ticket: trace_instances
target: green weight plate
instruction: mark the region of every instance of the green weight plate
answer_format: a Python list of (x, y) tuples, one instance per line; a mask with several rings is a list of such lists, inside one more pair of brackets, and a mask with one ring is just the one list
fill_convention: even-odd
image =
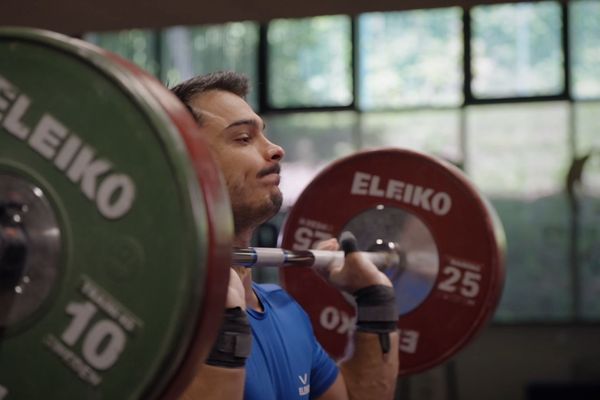
[(173, 96), (165, 91), (165, 87), (153, 77), (126, 60), (104, 50), (101, 56), (109, 58), (132, 73), (139, 82), (143, 84), (148, 93), (156, 100), (179, 129), (179, 134), (184, 141), (202, 191), (201, 195), (204, 199), (205, 209), (198, 207), (197, 212), (203, 213), (210, 228), (210, 243), (205, 284), (202, 291), (202, 305), (197, 316), (196, 326), (189, 346), (182, 347), (184, 359), (178, 364), (178, 370), (161, 397), (165, 399), (178, 399), (197, 371), (199, 365), (206, 357), (221, 325), (222, 310), (229, 278), (229, 267), (231, 263), (231, 244), (233, 220), (227, 190), (220, 170), (211, 155), (209, 147), (198, 133), (196, 123), (189, 115), (189, 111)]
[[(116, 399), (155, 398), (167, 392), (184, 365), (196, 365), (207, 352), (221, 315), (227, 278), (230, 220), (223, 210), (227, 205), (220, 186), (219, 175), (200, 138), (181, 129), (193, 129), (193, 122), (176, 101), (167, 110), (157, 98), (171, 96), (166, 89), (150, 88), (141, 78), (145, 74), (125, 66), (89, 44), (47, 32), (10, 28), (0, 30), (0, 228), (4, 245), (0, 292), (0, 394), (5, 398)], [(8, 262), (10, 232), (24, 232), (26, 255), (21, 263)], [(224, 220), (216, 225), (214, 215), (223, 215)], [(214, 298), (207, 298), (208, 287)], [(189, 359), (190, 348), (195, 358)]]

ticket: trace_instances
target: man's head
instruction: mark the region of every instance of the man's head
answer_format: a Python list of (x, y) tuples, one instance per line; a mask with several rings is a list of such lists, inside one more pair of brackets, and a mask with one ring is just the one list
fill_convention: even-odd
[(283, 149), (266, 139), (264, 122), (252, 109), (244, 99), (248, 91), (248, 81), (245, 76), (232, 72), (218, 72), (207, 75), (195, 77), (176, 86), (171, 90), (186, 106), (197, 121), (201, 131), (205, 136), (221, 168), (227, 184), (233, 211), (236, 235), (242, 235), (247, 240), (252, 230), (275, 214), (280, 208), (282, 201), (282, 195), (279, 189), (279, 164), (284, 155)]
[(192, 107), (191, 102), (196, 96), (212, 90), (217, 90), (229, 92), (245, 99), (249, 91), (249, 83), (246, 76), (232, 71), (222, 71), (204, 75), (198, 75), (176, 85), (171, 90), (183, 103), (193, 115), (199, 125), (203, 124), (201, 111)]

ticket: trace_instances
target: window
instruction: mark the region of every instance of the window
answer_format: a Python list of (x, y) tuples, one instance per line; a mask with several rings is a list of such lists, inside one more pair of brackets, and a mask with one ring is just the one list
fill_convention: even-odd
[(579, 197), (579, 210), (577, 216), (577, 222), (578, 236), (576, 256), (580, 272), (579, 281), (581, 292), (579, 316), (587, 320), (597, 320), (600, 315), (600, 305), (598, 301), (600, 294), (600, 181), (600, 153), (596, 152), (586, 161), (582, 178), (583, 187)]
[(573, 96), (579, 99), (594, 98), (600, 98), (600, 2), (587, 0), (588, 1), (572, 1), (570, 7), (570, 24), (571, 38), (570, 42), (572, 59), (572, 90)]
[(300, 107), (347, 106), (353, 102), (351, 65), (351, 56), (352, 46), (350, 37), (351, 23), (349, 16), (323, 16), (312, 18), (292, 20), (282, 19), (271, 22), (268, 29), (268, 46), (269, 50), (268, 67), (268, 103), (275, 108)]
[(470, 106), (467, 110), (467, 126), (468, 146), (467, 171), (476, 184), (487, 193), (494, 195), (508, 195), (532, 199), (552, 194), (564, 188), (564, 181), (570, 160), (567, 131), (568, 109), (565, 103), (557, 103), (518, 105)]
[(484, 192), (495, 207), (504, 226), (507, 238), (506, 279), (502, 301), (496, 315), (499, 320), (563, 320), (569, 318), (571, 309), (569, 258), (569, 247), (570, 207), (564, 194), (565, 178), (570, 162), (567, 131), (568, 111), (567, 104), (554, 102), (537, 104), (470, 106), (467, 110), (467, 155), (466, 171), (478, 188)]
[[(581, 102), (576, 104), (574, 108), (576, 135), (575, 140), (576, 146), (576, 153), (578, 156), (582, 156), (591, 152), (600, 152), (600, 102)], [(600, 176), (596, 177), (600, 179)]]
[(157, 36), (155, 32), (148, 30), (128, 30), (124, 31), (103, 33), (93, 33), (85, 35), (84, 39), (128, 59), (155, 76), (159, 75), (159, 64), (157, 46)]
[(352, 112), (323, 113), (319, 112), (309, 112), (269, 116), (267, 122), (269, 139), (286, 149), (286, 154), (282, 163), (282, 179), (280, 187), (284, 195), (284, 208), (291, 207), (301, 192), (320, 170), (334, 160), (348, 155), (356, 151), (356, 135), (357, 129), (356, 115)]
[(576, 218), (577, 238), (577, 250), (575, 254), (576, 260), (581, 272), (579, 277), (581, 290), (580, 309), (581, 317), (590, 320), (598, 319), (600, 312), (600, 305), (598, 301), (600, 293), (600, 153), (600, 102), (587, 102), (575, 104), (575, 123), (577, 135), (575, 139), (576, 145), (576, 159), (573, 166), (578, 168), (575, 175), (580, 177), (576, 187), (578, 206)]
[(462, 10), (458, 8), (388, 13), (372, 13), (364, 14), (359, 17), (359, 99), (360, 108), (364, 110), (430, 105), (437, 106), (459, 105), (462, 101)]
[[(256, 55), (258, 47), (258, 24), (251, 22), (236, 22), (227, 24), (192, 27), (176, 27), (165, 30), (163, 34), (163, 81), (173, 84), (178, 83), (195, 75), (220, 70), (232, 70), (246, 74), (252, 83), (257, 84), (257, 75)], [(258, 105), (257, 90), (251, 90), (248, 101), (254, 106)]]
[(363, 147), (368, 148), (393, 147), (401, 147), (429, 153), (445, 159), (459, 165), (463, 162), (460, 137), (460, 111), (455, 109), (447, 110), (415, 110), (403, 112), (387, 113), (364, 113), (361, 118), (361, 125), (360, 130)]
[(472, 24), (472, 58), (471, 63), (473, 78), (471, 89), (475, 98), (494, 98), (551, 95), (558, 95), (564, 90), (563, 67), (563, 57), (561, 43), (561, 10), (558, 2), (540, 2), (536, 3), (506, 4), (474, 7), (471, 14)]

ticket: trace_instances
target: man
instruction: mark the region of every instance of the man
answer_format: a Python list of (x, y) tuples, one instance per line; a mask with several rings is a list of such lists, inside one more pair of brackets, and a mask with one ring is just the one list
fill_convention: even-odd
[[(250, 269), (233, 266), (231, 270), (223, 326), (213, 350), (184, 395), (183, 399), (238, 399), (283, 400), (316, 398), (326, 400), (359, 399), (389, 399), (393, 397), (398, 365), (398, 337), (392, 285), (387, 277), (356, 251), (355, 244), (350, 238), (343, 246), (347, 254), (343, 265), (333, 265), (319, 272), (331, 285), (356, 296), (358, 310), (357, 330), (353, 336), (353, 352), (337, 367), (315, 339), (307, 316), (290, 296), (276, 285), (257, 285), (252, 282)], [(264, 122), (244, 100), (249, 87), (245, 77), (232, 72), (219, 72), (191, 79), (176, 86), (173, 91), (190, 110), (207, 140), (222, 171), (228, 188), (234, 219), (234, 247), (249, 247), (253, 231), (261, 224), (277, 213), (282, 203), (279, 181), (280, 164), (285, 151), (266, 137)], [(319, 249), (338, 250), (338, 244), (335, 238), (320, 244)]]

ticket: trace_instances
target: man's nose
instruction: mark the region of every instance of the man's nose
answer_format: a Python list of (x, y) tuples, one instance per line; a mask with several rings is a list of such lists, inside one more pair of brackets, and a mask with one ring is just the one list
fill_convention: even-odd
[(276, 144), (269, 141), (268, 142), (268, 156), (269, 160), (280, 161), (282, 160), (285, 154), (285, 153), (284, 149), (280, 146)]

